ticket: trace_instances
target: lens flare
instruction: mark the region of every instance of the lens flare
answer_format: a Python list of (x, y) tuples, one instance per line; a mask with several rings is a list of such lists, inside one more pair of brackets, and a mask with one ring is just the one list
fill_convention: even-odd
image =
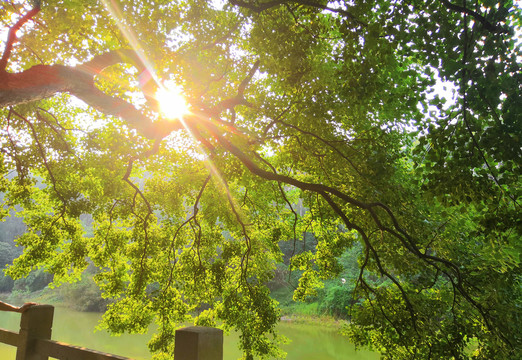
[(182, 94), (180, 88), (167, 88), (161, 87), (156, 93), (156, 99), (159, 104), (161, 113), (168, 119), (178, 119), (185, 115), (189, 112), (189, 107)]

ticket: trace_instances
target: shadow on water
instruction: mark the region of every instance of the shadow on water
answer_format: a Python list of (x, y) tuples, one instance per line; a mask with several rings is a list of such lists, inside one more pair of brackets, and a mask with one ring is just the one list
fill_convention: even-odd
[[(56, 308), (52, 339), (101, 351), (130, 357), (137, 360), (149, 360), (150, 356), (146, 345), (151, 335), (126, 335), (114, 337), (103, 331), (93, 331), (101, 315), (97, 313), (83, 313), (64, 308)], [(355, 351), (354, 346), (330, 327), (324, 327), (319, 324), (297, 324), (283, 321), (278, 328), (282, 334), (290, 339), (291, 343), (284, 346), (284, 350), (288, 353), (287, 360), (379, 360), (378, 354), (367, 351)], [(236, 348), (239, 338), (237, 334), (232, 333), (225, 337), (224, 360), (231, 360), (239, 358), (242, 353)], [(20, 315), (16, 313), (0, 312), (0, 328), (18, 332)], [(14, 360), (16, 355), (15, 348), (4, 344), (0, 344), (0, 359), (5, 360)]]

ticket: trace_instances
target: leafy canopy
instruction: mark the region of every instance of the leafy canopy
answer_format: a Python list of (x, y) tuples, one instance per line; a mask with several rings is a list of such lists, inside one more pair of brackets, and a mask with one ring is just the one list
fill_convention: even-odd
[[(521, 350), (522, 336), (517, 325), (522, 323), (520, 176), (521, 147), (520, 46), (515, 34), (520, 31), (520, 9), (507, 0), (384, 1), (235, 0), (227, 1), (35, 1), (7, 0), (0, 4), (0, 20), (5, 40), (0, 66), (1, 183), (5, 207), (17, 211), (29, 228), (17, 241), (25, 250), (7, 272), (17, 278), (39, 267), (53, 274), (55, 284), (77, 280), (90, 262), (100, 269), (95, 279), (105, 296), (114, 300), (104, 317), (105, 326), (115, 332), (142, 332), (154, 320), (159, 330), (148, 346), (158, 359), (171, 357), (175, 327), (193, 316), (195, 323), (239, 330), (245, 357), (281, 357), (276, 326), (280, 314), (265, 285), (281, 260), (280, 240), (300, 241), (304, 233), (313, 233), (317, 241), (314, 251), (295, 252), (289, 267), (301, 275), (294, 299), (312, 297), (323, 281), (343, 271), (339, 259), (347, 249), (362, 246), (352, 305), (347, 311), (352, 319), (345, 331), (353, 343), (380, 351), (386, 359), (516, 359)], [(170, 121), (160, 113), (155, 92), (169, 81), (182, 88), (191, 113)], [(433, 89), (440, 80), (451, 85), (455, 96), (449, 103)], [(93, 236), (87, 237), (78, 216), (89, 213), (94, 219)]]

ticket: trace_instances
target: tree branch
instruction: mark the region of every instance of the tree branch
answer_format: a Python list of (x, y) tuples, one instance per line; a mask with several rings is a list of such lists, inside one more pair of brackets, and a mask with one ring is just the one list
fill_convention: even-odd
[(350, 164), (350, 165), (357, 173), (360, 176), (366, 180), (373, 185), (370, 179), (367, 178), (348, 157), (335, 146), (330, 141), (323, 138), (314, 133), (302, 129), (296, 126), (281, 120), (280, 119), (279, 123), (285, 126), (293, 129), (303, 134), (311, 136), (315, 138), (332, 149), (334, 151)]
[(255, 4), (242, 0), (230, 0), (230, 4), (241, 7), (249, 9), (257, 13), (259, 13), (268, 9), (274, 7), (284, 4), (292, 3), (296, 3), (300, 5), (312, 7), (329, 11), (330, 12), (337, 13), (343, 16), (352, 21), (356, 24), (367, 28), (368, 24), (356, 18), (353, 14), (348, 11), (341, 9), (332, 8), (317, 2), (306, 0), (276, 0), (265, 2), (259, 4)]
[[(481, 314), (489, 329), (493, 330), (490, 321), (491, 317), (479, 302), (474, 300), (464, 287), (462, 275), (458, 265), (451, 261), (443, 258), (421, 252), (413, 239), (405, 230), (401, 228), (397, 219), (389, 207), (381, 203), (366, 203), (353, 198), (339, 190), (323, 184), (304, 182), (291, 177), (262, 169), (241, 150), (220, 134), (219, 128), (208, 120), (200, 118), (196, 119), (187, 119), (205, 127), (227, 151), (240, 160), (251, 173), (265, 179), (285, 183), (306, 191), (310, 191), (323, 197), (337, 214), (341, 217), (348, 228), (356, 230), (364, 237), (364, 231), (357, 224), (351, 223), (342, 210), (333, 201), (329, 195), (333, 195), (360, 209), (368, 211), (374, 222), (381, 231), (390, 235), (399, 240), (404, 247), (411, 253), (422, 261), (445, 274), (456, 290)], [(397, 287), (402, 294), (406, 307), (410, 314), (413, 325), (416, 330), (415, 317), (412, 304), (409, 300), (407, 293), (398, 280), (393, 277), (390, 272), (386, 271), (381, 263), (377, 251), (366, 238), (365, 243), (372, 254), (382, 275), (388, 277)], [(393, 225), (393, 229), (384, 225), (375, 211), (375, 207), (383, 209), (389, 217)], [(447, 267), (448, 271), (442, 269), (436, 264), (441, 264)]]
[(339, 9), (333, 8), (327, 6), (313, 1), (305, 0), (296, 0), (295, 2), (301, 5), (309, 6), (325, 10), (342, 15), (356, 24), (360, 26), (366, 27), (369, 25), (368, 24), (358, 19), (350, 12), (343, 9)]
[(265, 2), (260, 4), (256, 4), (250, 3), (246, 1), (240, 0), (230, 0), (230, 4), (233, 5), (245, 8), (247, 8), (257, 13), (259, 13), (272, 7), (278, 6), (288, 2), (288, 0), (276, 0)]
[(16, 22), (10, 29), (8, 33), (8, 38), (4, 50), (2, 58), (0, 60), (0, 73), (5, 71), (7, 64), (9, 58), (12, 50), (13, 45), (16, 40), (16, 33), (24, 24), (35, 16), (40, 10), (39, 3), (36, 3), (34, 7), (25, 15)]
[(94, 75), (98, 74), (106, 68), (113, 65), (120, 63), (125, 63), (134, 65), (138, 70), (143, 70), (145, 66), (135, 51), (130, 49), (118, 49), (102, 54), (96, 56), (92, 59), (76, 67), (81, 70), (85, 71), (90, 74)]
[(69, 93), (79, 98), (95, 109), (105, 114), (119, 117), (126, 121), (128, 125), (137, 130), (143, 135), (151, 139), (162, 138), (175, 130), (182, 129), (180, 121), (172, 121), (162, 120), (154, 122), (125, 100), (108, 95), (96, 88), (93, 77), (107, 67), (119, 63), (131, 63), (140, 69), (144, 69), (142, 62), (132, 50), (123, 49), (99, 55), (84, 64), (74, 67), (59, 65), (37, 65), (19, 73), (4, 73), (4, 78), (0, 85), (0, 108), (3, 107), (36, 101), (51, 97), (59, 93)]
[(504, 33), (509, 34), (509, 31), (498, 25), (495, 25), (490, 22), (483, 16), (476, 12), (472, 10), (462, 6), (456, 5), (447, 0), (440, 0), (445, 7), (456, 12), (460, 12), (473, 17), (477, 21), (481, 23), (484, 27), (486, 29), (491, 32), (496, 33)]
[(254, 64), (245, 78), (243, 79), (238, 88), (238, 91), (236, 96), (232, 98), (226, 99), (218, 103), (214, 108), (210, 109), (211, 117), (218, 117), (224, 110), (231, 109), (239, 105), (252, 106), (244, 97), (244, 92), (249, 83), (252, 79), (256, 71), (258, 70), (260, 63), (258, 59)]

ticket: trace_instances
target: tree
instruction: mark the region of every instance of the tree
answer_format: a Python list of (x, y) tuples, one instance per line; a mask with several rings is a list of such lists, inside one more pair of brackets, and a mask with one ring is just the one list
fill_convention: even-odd
[[(312, 296), (322, 281), (342, 271), (337, 258), (358, 242), (363, 247), (355, 293), (366, 301), (350, 308), (352, 322), (346, 332), (356, 344), (373, 347), (389, 359), (517, 359), (522, 340), (517, 324), (521, 322), (520, 122), (520, 50), (514, 33), (520, 29), (520, 10), (509, 1), (422, 2), (356, 1), (232, 1), (226, 3), (197, 1), (35, 1), (31, 4), (13, 0), (4, 2), (0, 20), (9, 31), (0, 65), (0, 105), (2, 109), (2, 189), (7, 207), (19, 206), (29, 230), (17, 240), (25, 249), (8, 272), (19, 277), (36, 267), (45, 267), (58, 283), (77, 279), (90, 262), (103, 270), (95, 279), (106, 296), (114, 299), (103, 318), (111, 331), (143, 331), (153, 319), (158, 323), (158, 334), (149, 345), (158, 358), (170, 358), (175, 327), (203, 304), (208, 308), (194, 319), (197, 324), (239, 329), (245, 356), (278, 356), (277, 307), (265, 286), (282, 254), (276, 244), (312, 232), (317, 240), (316, 251), (295, 252), (290, 267), (303, 271), (294, 298)], [(161, 113), (155, 94), (168, 80), (180, 85), (191, 112), (171, 120)], [(450, 82), (455, 87), (455, 103), (447, 104), (432, 90), (438, 79)], [(94, 237), (84, 237), (79, 215), (93, 215)], [(308, 211), (296, 211), (300, 201)], [(37, 179), (48, 186), (35, 187)]]

